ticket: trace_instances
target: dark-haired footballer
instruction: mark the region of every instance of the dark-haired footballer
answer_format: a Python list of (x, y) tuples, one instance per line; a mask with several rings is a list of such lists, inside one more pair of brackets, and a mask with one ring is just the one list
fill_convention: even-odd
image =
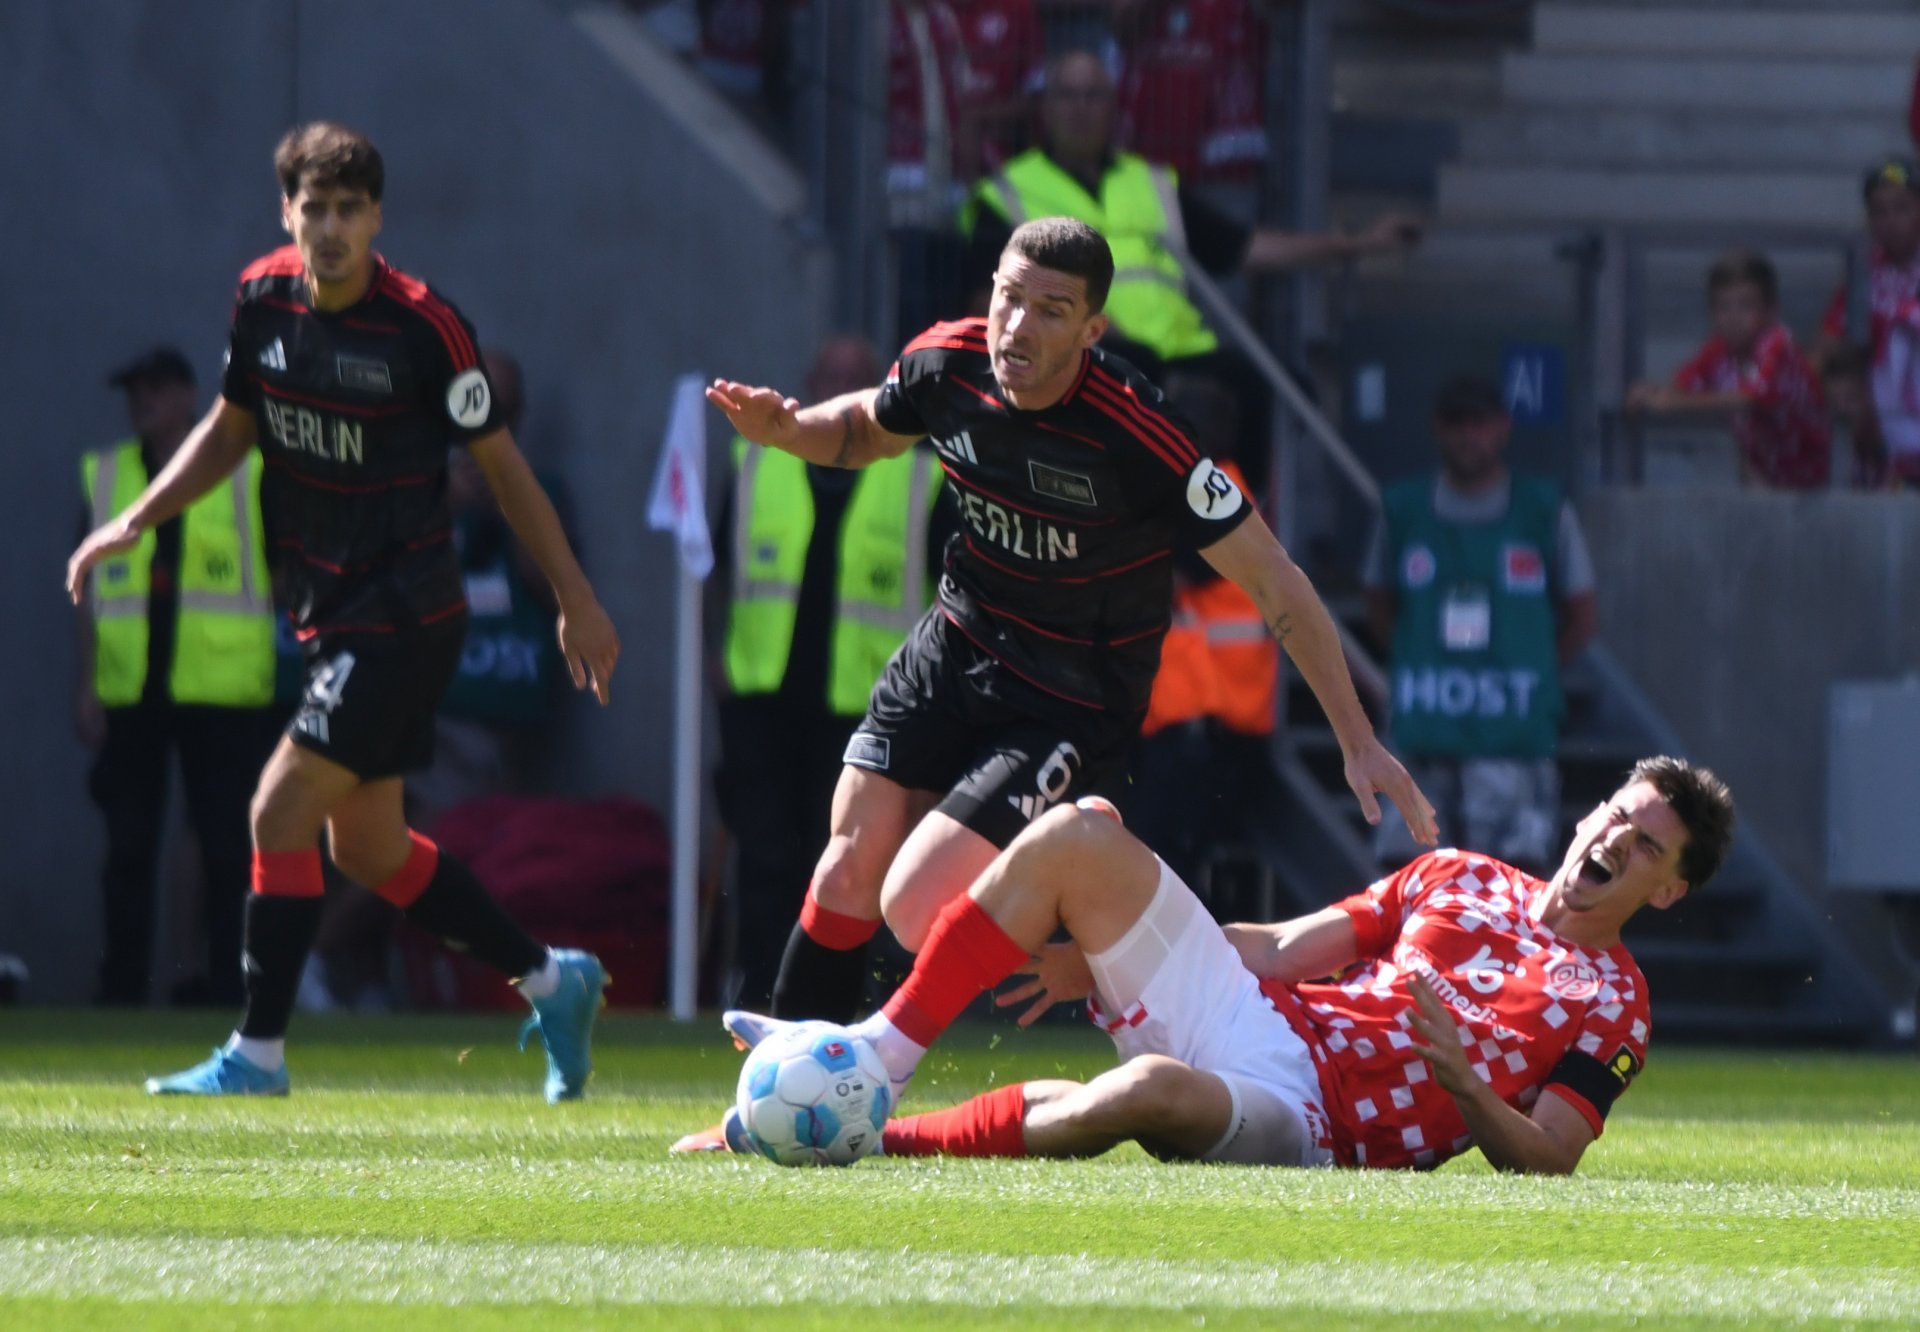
[(558, 637), (577, 687), (591, 685), (603, 705), (620, 643), (579, 566), (547, 498), (501, 421), (471, 324), (426, 284), (393, 268), (371, 248), (382, 222), (383, 159), (368, 138), (323, 121), (290, 130), (274, 153), (289, 244), (243, 269), (234, 308), (221, 395), (170, 463), (124, 512), (89, 535), (68, 562), (67, 591), (78, 602), (95, 565), (126, 549), (229, 474), (257, 444), (263, 456), (262, 506), (278, 600), (288, 608), (307, 655), (307, 687), (300, 707), (262, 774), (252, 801), (253, 887), (245, 922), (246, 1011), (233, 1038), (199, 1066), (146, 1084), (152, 1094), (283, 1095), (290, 1089), (283, 1043), (300, 974), (319, 922), (323, 893), (318, 841), (323, 828), (338, 869), (402, 908), (409, 920), (511, 977), (533, 1008), (521, 1040), (538, 1031), (548, 1052), (547, 1099), (578, 1098), (590, 1074), (590, 1032), (607, 978), (593, 956), (542, 947), (512, 922), (465, 867), (406, 825), (401, 775), (430, 763), (435, 706), (459, 663), (468, 615), (448, 510), (447, 450), (463, 446), (481, 469), (506, 518), (552, 584), (559, 610)]
[[(1057, 1002), (1088, 999), (1090, 1015), (1113, 1039), (1121, 1065), (1085, 1083), (1048, 1079), (996, 1089), (952, 1108), (889, 1122), (880, 1147), (888, 1155), (1089, 1157), (1131, 1140), (1162, 1158), (1254, 1165), (1429, 1169), (1476, 1146), (1497, 1170), (1570, 1175), (1646, 1062), (1652, 1022), (1647, 985), (1620, 933), (1642, 908), (1665, 909), (1705, 885), (1725, 858), (1735, 822), (1731, 793), (1711, 771), (1664, 755), (1639, 761), (1617, 790), (1579, 823), (1551, 880), (1468, 850), (1429, 851), (1367, 889), (1312, 914), (1276, 924), (1215, 925), (1194, 893), (1095, 796), (1049, 814), (1022, 834), (939, 919), (910, 976), (881, 1011), (853, 1028), (881, 1056), (897, 1097), (940, 1032), (981, 993), (1013, 973), (1034, 978), (998, 998), (1001, 1005), (1029, 1002), (1023, 1026)], [(748, 1045), (778, 1031), (785, 1023), (733, 1011), (725, 1022)]]
[[(1334, 626), (1313, 588), (1226, 473), (1200, 452), (1151, 382), (1096, 344), (1109, 322), (1101, 310), (1114, 275), (1110, 248), (1096, 231), (1073, 218), (1041, 218), (1018, 227), (1002, 252), (987, 318), (937, 324), (907, 345), (883, 385), (806, 407), (774, 390), (717, 380), (707, 394), (746, 439), (823, 464), (856, 468), (930, 438), (956, 495), (963, 527), (949, 547), (936, 602), (888, 666), (846, 751), (829, 834), (775, 985), (776, 1016), (849, 1021), (861, 996), (865, 945), (884, 920), (905, 947), (918, 951), (935, 919), (1033, 819), (1114, 777), (1143, 720), (1171, 611), (1173, 550), (1190, 545), (1249, 593), (1319, 699), (1341, 742), (1347, 778), (1370, 822), (1379, 819), (1376, 791), (1391, 797), (1425, 845), (1435, 841), (1431, 808), (1403, 768), (1378, 741), (1352, 687)], [(688, 1151), (720, 1146), (719, 1129), (683, 1140)]]

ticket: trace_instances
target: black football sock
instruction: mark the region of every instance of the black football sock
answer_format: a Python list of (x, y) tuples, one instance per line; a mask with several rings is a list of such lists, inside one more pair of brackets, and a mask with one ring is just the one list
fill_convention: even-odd
[(324, 898), (317, 896), (286, 896), (253, 894), (246, 901), (243, 962), (246, 1008), (238, 1031), (246, 1038), (275, 1040), (284, 1038), (304, 966), (320, 924)]
[(844, 1024), (854, 1021), (864, 996), (868, 947), (865, 943), (844, 949), (829, 948), (809, 935), (802, 924), (796, 923), (784, 952), (772, 994), (773, 1016), (785, 1019), (817, 1019)]
[(432, 877), (420, 895), (403, 912), (410, 922), (440, 937), (450, 948), (468, 953), (513, 979), (528, 975), (544, 965), (548, 949), (534, 940), (513, 921), (466, 866), (441, 849)]

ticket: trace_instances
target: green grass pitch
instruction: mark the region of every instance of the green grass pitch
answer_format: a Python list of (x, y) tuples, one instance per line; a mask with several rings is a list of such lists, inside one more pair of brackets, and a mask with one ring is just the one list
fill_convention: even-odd
[[(869, 1161), (843, 1171), (784, 1171), (758, 1160), (667, 1158), (671, 1138), (712, 1119), (730, 1092), (740, 1060), (710, 1019), (691, 1030), (652, 1018), (614, 1017), (602, 1025), (591, 1098), (556, 1109), (539, 1100), (540, 1058), (513, 1051), (511, 1018), (301, 1018), (291, 1050), (295, 1092), (289, 1100), (197, 1103), (146, 1098), (139, 1080), (195, 1061), (225, 1029), (218, 1015), (67, 1014), (0, 1009), (0, 1329), (351, 1328), (415, 1332), (656, 1327), (1474, 1327), (1488, 1324), (1669, 1327), (1920, 1326), (1920, 1063), (1910, 1058), (1660, 1050), (1573, 1180), (1499, 1178), (1471, 1155), (1432, 1175), (1242, 1170), (1156, 1164), (1132, 1148), (1089, 1162)], [(1088, 1074), (1106, 1066), (1110, 1049), (1092, 1030), (960, 1026), (929, 1060), (909, 1102), (927, 1108), (1015, 1078)]]

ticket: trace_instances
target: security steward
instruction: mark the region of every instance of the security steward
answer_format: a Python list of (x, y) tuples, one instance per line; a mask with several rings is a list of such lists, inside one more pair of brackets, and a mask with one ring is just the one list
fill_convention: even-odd
[[(249, 881), (248, 803), (255, 780), (273, 742), (274, 625), (271, 590), (258, 497), (262, 464), (256, 452), (244, 467), (174, 519), (144, 534), (135, 549), (103, 562), (77, 615), (76, 732), (95, 756), (89, 789), (105, 820), (107, 853), (103, 877), (104, 941), (96, 998), (106, 1004), (144, 1004), (150, 989), (156, 882), (171, 760), (177, 754), (203, 870), (204, 979), (189, 970), (174, 999), (232, 1005), (241, 1001), (241, 922)], [(191, 365), (176, 349), (157, 348), (118, 370), (108, 382), (125, 393), (133, 435), (85, 456), (80, 471), (86, 507), (83, 534), (121, 512), (171, 459), (197, 419), (196, 380)]]

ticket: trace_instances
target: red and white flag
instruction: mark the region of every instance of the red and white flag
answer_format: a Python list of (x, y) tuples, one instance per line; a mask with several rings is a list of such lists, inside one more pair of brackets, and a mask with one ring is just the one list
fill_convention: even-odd
[(704, 378), (691, 373), (677, 380), (666, 436), (655, 477), (647, 513), (648, 527), (676, 534), (682, 569), (697, 580), (704, 580), (712, 570), (714, 560), (704, 492), (706, 455)]

